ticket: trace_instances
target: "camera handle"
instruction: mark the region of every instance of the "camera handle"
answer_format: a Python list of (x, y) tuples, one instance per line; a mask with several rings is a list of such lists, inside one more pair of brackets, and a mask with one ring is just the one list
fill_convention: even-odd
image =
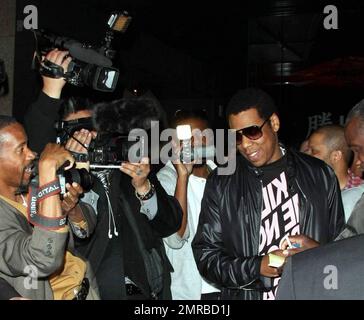
[(39, 71), (42, 76), (58, 79), (60, 78), (64, 78), (67, 76), (64, 74), (64, 70), (63, 67), (56, 64), (46, 59), (45, 60), (43, 63), (41, 63)]

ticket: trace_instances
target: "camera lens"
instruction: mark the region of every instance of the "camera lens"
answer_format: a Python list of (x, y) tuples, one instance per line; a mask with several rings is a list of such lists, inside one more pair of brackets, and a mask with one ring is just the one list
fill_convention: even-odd
[(80, 169), (73, 169), (75, 168), (68, 170), (64, 171), (63, 175), (65, 178), (66, 183), (72, 184), (74, 182), (78, 184), (83, 188), (84, 192), (87, 192), (91, 190), (93, 185), (94, 180), (92, 174), (90, 173), (85, 169), (84, 168)]

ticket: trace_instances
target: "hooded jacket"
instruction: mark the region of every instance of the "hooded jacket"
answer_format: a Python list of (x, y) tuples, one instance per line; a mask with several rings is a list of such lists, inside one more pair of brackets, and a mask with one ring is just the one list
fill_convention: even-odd
[[(261, 299), (264, 291), (270, 291), (270, 279), (260, 275), (260, 267), (262, 258), (259, 254), (259, 241), (261, 221), (261, 214), (263, 209), (262, 184), (263, 170), (253, 166), (240, 154), (237, 158), (237, 165), (235, 173), (229, 176), (217, 175), (217, 170), (208, 178), (202, 203), (198, 229), (192, 245), (196, 262), (200, 273), (208, 280), (222, 288), (222, 299)], [(344, 214), (339, 185), (333, 170), (322, 161), (295, 151), (287, 151), (287, 167), (286, 171), (288, 187), (291, 192), (297, 192), (299, 197), (299, 215), (300, 233), (308, 236), (323, 244), (327, 243), (335, 239), (342, 229), (344, 224)]]

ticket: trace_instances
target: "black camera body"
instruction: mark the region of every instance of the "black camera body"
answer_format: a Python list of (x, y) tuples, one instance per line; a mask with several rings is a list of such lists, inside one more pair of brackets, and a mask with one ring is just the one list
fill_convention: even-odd
[(57, 135), (57, 143), (65, 145), (70, 138), (72, 138), (75, 132), (84, 129), (97, 132), (97, 137), (87, 146), (88, 154), (74, 154), (76, 161), (83, 162), (89, 161), (92, 168), (102, 168), (99, 166), (109, 166), (118, 167), (123, 161), (134, 162), (138, 162), (144, 157), (148, 157), (148, 133), (152, 126), (152, 122), (160, 120), (161, 116), (157, 103), (151, 99), (131, 98), (133, 99), (122, 99), (95, 105), (93, 109), (93, 117), (83, 118), (67, 121), (60, 121), (55, 124)]
[[(72, 39), (64, 37), (60, 37), (42, 30), (33, 30), (37, 43), (37, 51), (38, 65), (33, 65), (33, 69), (38, 69), (41, 75), (53, 78), (63, 78), (70, 84), (81, 87), (89, 87), (97, 91), (110, 92), (115, 91), (119, 76), (119, 70), (112, 67), (112, 62), (108, 57), (104, 56), (101, 49), (94, 48), (90, 45), (82, 43)], [(45, 56), (47, 53), (56, 48), (69, 51), (72, 59), (66, 71), (62, 67), (47, 60), (41, 61), (41, 56)]]
[(119, 70), (115, 68), (96, 65), (92, 64), (88, 64), (84, 62), (80, 61), (71, 61), (71, 62), (66, 73), (66, 79), (70, 84), (81, 87), (86, 86), (90, 87), (95, 90), (105, 92), (114, 91), (116, 87), (118, 81), (119, 75)]
[[(112, 13), (108, 21), (108, 29), (106, 32), (102, 46), (97, 47), (69, 38), (57, 35), (41, 30), (32, 30), (36, 40), (36, 55), (33, 65), (33, 69), (38, 69), (40, 73), (44, 76), (56, 78), (63, 78), (72, 85), (82, 87), (86, 86), (98, 91), (111, 92), (115, 90), (119, 77), (119, 69), (112, 67), (112, 60), (116, 53), (111, 44), (114, 37), (114, 32), (125, 32), (132, 19), (126, 11), (122, 12), (116, 12)], [(56, 48), (69, 51), (72, 61), (69, 65), (66, 71), (62, 67), (47, 60), (42, 61), (42, 56), (44, 56), (50, 51)], [(38, 66), (36, 66), (34, 62), (38, 62)]]
[(60, 170), (56, 173), (58, 173), (58, 178), (60, 182), (62, 192), (60, 193), (64, 194), (66, 192), (66, 188), (65, 187), (68, 182), (71, 186), (73, 182), (74, 182), (78, 184), (82, 187), (84, 192), (89, 192), (92, 188), (94, 183), (94, 179), (93, 175), (89, 173), (86, 169), (83, 168), (81, 169), (72, 168), (68, 170)]
[[(116, 132), (99, 132), (95, 140), (93, 140), (88, 148), (88, 154), (73, 154), (77, 162), (85, 162), (89, 161), (91, 165), (121, 165), (122, 162), (129, 161), (137, 161), (144, 157), (145, 140), (141, 137), (135, 137), (134, 141), (129, 141), (129, 135)], [(58, 133), (57, 142), (63, 145), (73, 136), (74, 132), (84, 129), (91, 131), (95, 130), (92, 118), (82, 118), (80, 119), (65, 121), (59, 121), (55, 126)], [(129, 159), (129, 150), (137, 144), (140, 145), (136, 153), (134, 158)]]
[[(78, 184), (83, 188), (84, 192), (89, 192), (92, 188), (94, 183), (94, 179), (93, 175), (89, 173), (86, 169), (82, 168), (83, 169), (78, 169), (74, 167), (68, 170), (63, 169), (69, 164), (68, 160), (60, 169), (58, 169), (56, 173), (61, 187), (61, 196), (67, 192), (66, 187), (67, 182), (70, 186), (74, 182)], [(34, 160), (34, 167), (32, 175), (32, 183), (39, 185), (39, 171), (38, 169), (39, 159)], [(27, 188), (23, 190), (19, 190), (19, 193), (23, 193), (27, 192)]]

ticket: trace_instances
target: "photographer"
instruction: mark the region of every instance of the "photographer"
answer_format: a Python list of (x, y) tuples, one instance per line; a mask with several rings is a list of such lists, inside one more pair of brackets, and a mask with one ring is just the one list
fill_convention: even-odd
[(69, 163), (65, 170), (71, 167), (74, 162), (72, 155), (61, 146), (54, 144), (48, 144), (42, 153), (38, 164), (39, 178), (39, 187), (32, 185), (29, 189), (28, 203), (21, 191), (28, 187), (34, 173), (36, 154), (27, 147), (27, 137), (23, 128), (15, 119), (7, 116), (0, 116), (0, 160), (2, 164), (0, 171), (0, 277), (10, 285), (24, 298), (40, 300), (47, 299), (83, 300), (87, 298), (97, 298), (97, 289), (92, 278), (86, 279), (87, 266), (85, 262), (71, 252), (71, 246), (66, 250), (68, 239), (68, 228), (66, 221), (64, 206), (71, 210), (75, 207), (70, 202), (76, 202), (72, 194), (66, 202), (59, 199), (60, 188), (56, 173), (59, 169)]
[[(174, 198), (167, 195), (151, 170), (148, 159), (143, 159), (142, 163), (124, 163), (119, 170), (92, 171), (97, 178), (91, 192), (87, 196), (93, 203), (97, 202), (97, 225), (92, 236), (83, 240), (78, 241), (78, 248), (89, 260), (96, 274), (102, 300), (103, 299), (170, 299), (170, 274), (172, 268), (166, 255), (162, 239), (176, 232), (180, 226), (182, 213), (179, 205)], [(65, 82), (61, 79), (51, 79), (43, 76), (44, 86), (39, 101), (32, 105), (26, 116), (26, 123), (30, 138), (31, 145), (37, 145), (38, 151), (45, 144), (46, 140), (55, 138), (54, 121), (58, 120), (58, 112), (61, 107), (60, 95)], [(67, 142), (66, 147), (79, 153), (86, 152), (91, 141), (97, 134), (84, 128), (78, 130), (73, 134), (73, 138)], [(91, 116), (91, 110), (85, 110), (84, 106), (74, 105), (74, 112), (68, 113), (63, 113), (63, 120), (86, 118)], [(144, 102), (122, 101), (102, 104), (105, 108), (112, 107), (118, 108), (145, 107)], [(65, 58), (67, 53), (53, 50), (46, 58), (66, 68), (68, 62)], [(40, 118), (42, 116), (42, 132), (34, 132)], [(157, 270), (154, 276), (158, 283), (152, 283), (150, 270)]]
[[(174, 269), (171, 286), (172, 296), (174, 300), (215, 300), (219, 298), (219, 289), (206, 282), (201, 276), (197, 268), (193, 255), (191, 244), (192, 240), (196, 233), (201, 206), (201, 202), (207, 178), (216, 167), (214, 161), (198, 158), (192, 163), (184, 163), (178, 159), (172, 163), (170, 160), (158, 173), (157, 177), (169, 195), (174, 195), (181, 205), (183, 212), (183, 218), (181, 227), (178, 232), (164, 239), (167, 254)], [(179, 126), (190, 126), (192, 135), (191, 142), (191, 146), (196, 150), (207, 146), (211, 141), (201, 135), (209, 126), (208, 118), (205, 112), (189, 110), (178, 110), (172, 120), (171, 127), (176, 128)], [(177, 145), (176, 151), (180, 154), (181, 148)]]

